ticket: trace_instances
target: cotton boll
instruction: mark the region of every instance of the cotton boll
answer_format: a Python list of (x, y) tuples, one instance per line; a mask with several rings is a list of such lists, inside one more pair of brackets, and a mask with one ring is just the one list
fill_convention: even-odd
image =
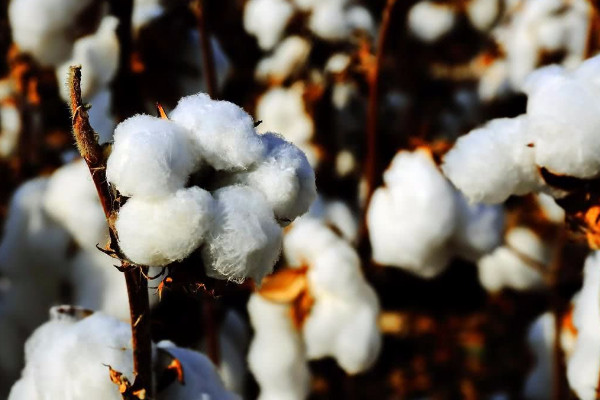
[(527, 339), (529, 347), (534, 354), (536, 361), (533, 370), (528, 374), (524, 389), (524, 397), (527, 399), (548, 399), (552, 397), (553, 383), (554, 346), (555, 334), (555, 319), (552, 313), (546, 312), (535, 320), (528, 330)]
[(538, 193), (535, 197), (537, 203), (540, 207), (545, 216), (552, 222), (561, 224), (565, 222), (565, 213), (564, 209), (559, 206), (556, 202), (550, 195), (543, 193)]
[(372, 16), (366, 8), (362, 6), (352, 6), (347, 9), (345, 14), (346, 22), (351, 32), (356, 30), (360, 30), (369, 34), (374, 35), (375, 31), (375, 25)]
[(383, 177), (387, 187), (378, 188), (373, 195), (367, 213), (367, 224), (373, 252), (373, 260), (380, 264), (398, 266), (420, 276), (427, 277), (435, 276), (446, 266), (447, 258), (440, 256), (444, 253), (443, 248), (455, 229), (456, 219), (454, 192), (452, 187), (437, 168), (428, 150), (419, 150), (414, 152), (401, 152), (396, 155)]
[(545, 243), (532, 231), (527, 228), (519, 227), (510, 230), (506, 236), (506, 246), (499, 247), (492, 253), (481, 258), (478, 263), (479, 276), (481, 283), (488, 291), (495, 292), (505, 287), (517, 290), (525, 290), (538, 289), (545, 284), (544, 277), (538, 269), (546, 267), (551, 259), (552, 248)]
[(55, 171), (49, 180), (47, 192), (44, 201), (44, 210), (70, 233), (79, 246), (86, 248), (95, 248), (96, 244), (104, 245), (108, 239), (108, 229), (103, 210), (86, 163), (81, 159), (63, 166)]
[(0, 246), (0, 270), (4, 276), (21, 280), (31, 280), (40, 275), (56, 275), (56, 279), (64, 273), (66, 255), (69, 238), (65, 230), (51, 219), (43, 208), (44, 198), (48, 189), (49, 183), (47, 178), (37, 178), (21, 185), (14, 193), (10, 203)]
[(239, 174), (233, 179), (260, 191), (265, 197), (268, 203), (272, 208), (278, 221), (285, 225), (306, 212), (316, 196), (315, 175), (303, 152), (295, 146), (276, 134), (267, 133), (261, 136), (267, 150), (264, 160), (252, 170), (246, 173)]
[(448, 5), (440, 4), (425, 0), (419, 2), (412, 6), (408, 13), (408, 25), (410, 32), (420, 40), (427, 43), (432, 43), (438, 40), (454, 28), (456, 18), (454, 9)]
[(270, 273), (279, 256), (281, 245), (281, 229), (275, 220), (272, 210), (261, 193), (247, 186), (229, 186), (213, 192), (217, 205), (215, 220), (211, 227), (205, 244), (202, 248), (202, 254), (207, 275), (214, 278), (241, 281), (248, 277), (253, 278), (255, 282), (259, 284), (264, 276)]
[(332, 41), (341, 40), (348, 36), (350, 32), (350, 28), (347, 24), (343, 9), (343, 3), (340, 1), (324, 1), (315, 5), (311, 14), (308, 25), (312, 32), (317, 36), (323, 39)]
[(544, 75), (540, 77), (534, 77), (536, 83), (528, 86), (528, 95), (527, 114), (529, 118), (528, 130), (535, 136), (535, 156), (537, 164), (547, 168), (555, 173), (585, 178), (594, 177), (600, 173), (600, 159), (596, 156), (600, 145), (596, 133), (600, 127), (600, 101), (595, 90), (569, 76), (550, 70), (547, 74), (543, 71), (535, 73)]
[(0, 158), (6, 158), (14, 154), (18, 146), (18, 142), (22, 127), (21, 117), (17, 106), (14, 102), (4, 101), (0, 103)]
[(503, 96), (510, 92), (510, 87), (508, 77), (508, 63), (504, 60), (496, 60), (486, 69), (479, 81), (478, 90), (479, 97), (486, 102)]
[(499, 203), (504, 201), (512, 194), (520, 195), (528, 193), (538, 188), (540, 179), (533, 160), (534, 150), (528, 146), (529, 141), (526, 132), (527, 117), (518, 117), (513, 119), (506, 118), (493, 120), (483, 127), (474, 130), (459, 138), (453, 148), (445, 155), (442, 169), (446, 175), (452, 182), (471, 202)]
[(483, 31), (488, 30), (496, 19), (500, 10), (500, 0), (472, 0), (467, 4), (466, 11), (470, 21), (478, 30)]
[(344, 53), (336, 53), (330, 57), (327, 61), (325, 67), (325, 71), (332, 73), (341, 73), (349, 67), (351, 60), (350, 56)]
[(134, 0), (132, 14), (132, 29), (134, 37), (136, 37), (142, 28), (153, 20), (163, 15), (165, 11), (165, 7), (161, 4), (161, 0)]
[(115, 130), (113, 148), (107, 162), (106, 172), (107, 180), (117, 188), (122, 195), (129, 196), (143, 196), (149, 198), (157, 198), (170, 194), (183, 187), (196, 164), (185, 129), (170, 121), (145, 115), (136, 115), (119, 124)]
[(246, 169), (262, 158), (265, 150), (264, 145), (254, 130), (254, 123), (252, 119), (243, 109), (232, 103), (225, 101), (215, 101), (205, 94), (200, 93), (180, 99), (177, 106), (171, 113), (171, 120), (188, 129), (193, 144), (198, 152), (199, 156), (217, 170), (239, 170)]
[(600, 313), (598, 309), (600, 302), (600, 253), (594, 252), (587, 257), (584, 267), (584, 277), (583, 286), (575, 303), (573, 318), (574, 325), (578, 332), (577, 339), (573, 353), (567, 361), (567, 377), (569, 385), (579, 398), (583, 400), (591, 400), (597, 397), (596, 391), (600, 369), (600, 342), (597, 333), (600, 329)]
[(312, 204), (310, 210), (309, 208), (308, 216), (321, 220), (326, 224), (334, 226), (348, 242), (353, 243), (357, 240), (358, 232), (358, 217), (355, 211), (351, 210), (349, 206), (343, 202), (338, 200), (328, 200), (318, 195), (316, 199)]
[(306, 398), (310, 390), (310, 373), (307, 366), (301, 337), (295, 329), (289, 316), (289, 305), (271, 303), (257, 294), (253, 294), (248, 303), (248, 311), (255, 334), (250, 346), (248, 357), (249, 367), (261, 389), (259, 399), (264, 400), (301, 400)]
[(111, 82), (116, 73), (119, 61), (119, 42), (116, 34), (116, 30), (119, 20), (113, 16), (106, 16), (102, 20), (98, 29), (94, 34), (83, 37), (74, 42), (72, 57), (56, 69), (57, 81), (64, 84), (59, 85), (61, 97), (68, 102), (69, 100), (69, 88), (65, 81), (69, 74), (70, 65), (81, 65), (82, 69), (81, 82), (81, 94), (83, 99), (88, 99)]
[[(57, 398), (116, 399), (120, 398), (118, 387), (108, 379), (108, 365), (121, 372), (133, 382), (131, 343), (131, 332), (129, 325), (99, 313), (95, 313), (82, 319), (65, 316), (53, 319), (37, 329), (27, 342), (25, 350), (26, 362), (21, 378), (9, 396), (9, 400), (32, 400), (48, 398)], [(34, 395), (33, 397), (21, 398), (22, 395)], [(34, 389), (22, 389), (27, 385)]]
[(95, 249), (91, 249), (78, 252), (69, 262), (71, 283), (73, 281), (73, 303), (84, 308), (96, 310), (125, 321), (130, 319), (127, 290), (123, 276), (114, 266), (119, 262), (115, 259)]
[(14, 0), (9, 3), (8, 12), (13, 40), (22, 52), (30, 53), (43, 66), (57, 66), (66, 60), (70, 55), (74, 40), (73, 33), (78, 16), (85, 10), (93, 4), (92, 0)]
[(294, 12), (293, 6), (288, 2), (284, 0), (250, 0), (245, 4), (243, 20), (244, 29), (249, 33), (257, 37), (258, 43), (262, 50), (270, 50), (278, 43), (282, 36), (287, 24)]
[(259, 100), (257, 104), (256, 113), (257, 119), (263, 121), (257, 128), (262, 132), (277, 132), (283, 135), (286, 139), (299, 146), (308, 141), (312, 138), (314, 131), (313, 121), (307, 113), (305, 109), (303, 97), (303, 87), (300, 85), (295, 85), (288, 89), (279, 87), (268, 90)]
[(227, 391), (223, 385), (215, 367), (206, 356), (198, 352), (192, 350), (176, 347), (173, 343), (166, 341), (162, 341), (156, 346), (161, 350), (165, 351), (180, 362), (183, 372), (185, 383), (173, 382), (163, 391), (157, 397), (158, 400), (176, 399), (195, 400), (215, 399), (216, 400), (238, 400), (241, 398), (236, 395)]
[(120, 209), (115, 226), (119, 235), (119, 244), (125, 255), (135, 263), (150, 266), (161, 267), (173, 262), (183, 260), (203, 243), (207, 230), (212, 229), (212, 221), (215, 207), (210, 193), (197, 187), (192, 187), (178, 190), (175, 194), (158, 199), (149, 199), (133, 197)]
[(457, 252), (471, 261), (477, 261), (478, 258), (490, 252), (502, 243), (504, 223), (504, 211), (501, 205), (487, 205), (479, 203), (470, 204), (461, 194), (457, 194), (458, 218), (457, 228), (452, 241), (458, 247)]
[(265, 58), (259, 62), (256, 68), (255, 75), (258, 80), (265, 81), (282, 81), (295, 74), (303, 68), (308, 58), (311, 48), (310, 42), (299, 36), (290, 36), (281, 42), (270, 56)]

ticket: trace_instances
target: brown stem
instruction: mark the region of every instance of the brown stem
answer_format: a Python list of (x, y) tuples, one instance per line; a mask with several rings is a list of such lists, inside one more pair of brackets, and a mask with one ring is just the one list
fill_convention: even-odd
[(216, 98), (218, 94), (217, 89), (216, 75), (215, 71), (213, 50), (211, 43), (206, 21), (207, 21), (206, 9), (205, 4), (205, 0), (195, 0), (192, 5), (192, 9), (197, 18), (198, 30), (200, 35), (202, 55), (203, 71), (207, 92), (211, 98)]
[(203, 319), (205, 327), (205, 333), (207, 353), (212, 362), (216, 365), (220, 365), (220, 352), (218, 330), (217, 324), (215, 322), (215, 316), (214, 299), (210, 294), (205, 294), (203, 304)]
[[(152, 396), (152, 358), (150, 328), (150, 314), (147, 287), (147, 281), (142, 274), (144, 268), (132, 265), (121, 257), (121, 267), (124, 271), (129, 300), (132, 334), (132, 344), (135, 380), (132, 386), (123, 394), (123, 398), (128, 399), (148, 398)], [(116, 231), (114, 225), (115, 203), (106, 179), (105, 169), (106, 165), (102, 149), (97, 140), (97, 136), (89, 122), (87, 108), (83, 103), (81, 96), (81, 66), (71, 66), (70, 71), (69, 82), (73, 132), (79, 151), (86, 162), (89, 169), (105, 214), (112, 237), (116, 237)]]
[(365, 172), (366, 194), (364, 199), (363, 212), (359, 237), (363, 239), (366, 235), (366, 212), (369, 201), (375, 188), (378, 173), (377, 168), (377, 158), (378, 140), (377, 136), (378, 126), (378, 110), (379, 90), (380, 70), (382, 65), (385, 47), (390, 24), (391, 16), (396, 0), (388, 0), (382, 15), (382, 20), (377, 41), (377, 45), (374, 66), (367, 70), (367, 79), (369, 87), (369, 91), (366, 121), (366, 143)]

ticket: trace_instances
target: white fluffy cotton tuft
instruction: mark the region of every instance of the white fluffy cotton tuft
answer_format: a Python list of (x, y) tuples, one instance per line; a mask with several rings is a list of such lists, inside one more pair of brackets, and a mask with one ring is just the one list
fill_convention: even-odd
[(133, 197), (120, 209), (116, 223), (120, 246), (126, 256), (134, 262), (143, 265), (159, 267), (185, 258), (200, 246), (212, 224), (214, 209), (213, 199), (209, 192), (197, 187), (193, 187), (185, 189), (180, 189), (175, 194), (158, 199), (150, 199)]
[(251, 0), (245, 3), (243, 21), (245, 30), (249, 33), (257, 37), (258, 43), (261, 49), (268, 50), (272, 49), (280, 40), (287, 24), (294, 12), (293, 6), (287, 0)]
[(208, 95), (200, 93), (182, 98), (170, 116), (173, 121), (189, 130), (190, 138), (200, 158), (208, 163), (217, 170), (235, 170), (246, 169), (263, 157), (264, 151), (264, 145), (255, 131), (253, 120), (243, 109), (232, 103), (225, 101), (213, 101)]
[(438, 40), (454, 28), (456, 21), (455, 11), (451, 6), (444, 4), (438, 4), (427, 0), (419, 2), (412, 6), (408, 13), (408, 26), (412, 34), (422, 41), (428, 43), (432, 43)]
[(116, 187), (122, 195), (129, 196), (137, 195), (152, 198), (162, 197), (183, 187), (196, 164), (193, 154), (190, 150), (190, 144), (186, 130), (173, 122), (145, 115), (137, 115), (126, 120), (118, 125), (115, 131), (113, 150), (107, 162), (106, 174), (108, 181)]
[(311, 48), (311, 43), (307, 40), (299, 36), (290, 36), (280, 43), (271, 55), (261, 60), (256, 67), (255, 75), (258, 80), (265, 81), (273, 81), (280, 82), (297, 73), (305, 64), (308, 58)]
[(242, 281), (247, 277), (253, 278), (255, 282), (260, 283), (263, 277), (270, 273), (279, 256), (281, 245), (281, 229), (275, 220), (272, 210), (261, 193), (249, 187), (240, 185), (226, 187), (213, 192), (217, 208), (215, 220), (211, 227), (202, 250), (202, 254), (207, 275), (214, 278)]

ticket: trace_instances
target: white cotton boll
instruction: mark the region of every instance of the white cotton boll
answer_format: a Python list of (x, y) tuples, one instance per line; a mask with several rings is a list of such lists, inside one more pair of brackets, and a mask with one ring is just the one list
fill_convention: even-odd
[(204, 355), (196, 351), (178, 347), (168, 341), (162, 341), (157, 344), (158, 349), (166, 352), (179, 361), (182, 367), (185, 384), (181, 384), (176, 381), (172, 383), (163, 391), (157, 396), (157, 400), (179, 399), (186, 400), (239, 400), (241, 398), (225, 389), (216, 369), (210, 360)]
[(205, 270), (208, 276), (219, 279), (226, 279), (240, 282), (249, 276), (259, 285), (265, 275), (271, 272), (281, 250), (281, 229), (275, 220), (272, 210), (261, 193), (247, 186), (230, 186), (217, 190), (214, 194), (217, 205), (215, 220), (211, 227), (202, 250)]
[(500, 0), (472, 0), (467, 4), (466, 11), (470, 21), (479, 31), (484, 31), (489, 29), (498, 16), (500, 9)]
[(244, 29), (249, 33), (257, 37), (258, 43), (262, 50), (270, 50), (278, 43), (282, 36), (287, 24), (294, 12), (293, 6), (288, 2), (284, 0), (250, 0), (245, 4), (243, 20)]
[(317, 36), (323, 39), (333, 41), (345, 39), (350, 34), (350, 29), (345, 18), (343, 7), (345, 5), (340, 1), (322, 1), (324, 2), (317, 3), (313, 9), (308, 24), (311, 31)]
[(139, 31), (153, 20), (163, 15), (165, 11), (165, 7), (161, 4), (163, 0), (134, 0), (132, 14), (132, 29), (134, 37), (138, 35)]
[(572, 72), (572, 76), (577, 80), (584, 83), (594, 89), (597, 93), (600, 92), (600, 56), (596, 56), (586, 60), (576, 69)]
[(573, 353), (567, 361), (567, 377), (570, 387), (581, 400), (591, 400), (597, 397), (596, 391), (600, 369), (600, 339), (597, 334), (600, 329), (600, 314), (599, 310), (600, 298), (600, 252), (592, 252), (587, 258), (584, 267), (584, 277), (583, 286), (575, 302), (575, 307), (573, 313), (573, 322), (577, 331), (577, 340)]
[[(56, 275), (57, 280), (64, 272), (66, 255), (69, 237), (65, 230), (51, 219), (44, 210), (43, 205), (49, 183), (47, 178), (37, 178), (21, 185), (15, 192), (10, 202), (7, 217), (4, 224), (2, 240), (0, 244), (0, 270), (4, 276), (30, 281), (40, 276), (51, 276)], [(47, 280), (47, 286), (51, 286)]]
[(349, 55), (344, 53), (336, 53), (330, 57), (327, 61), (325, 67), (325, 71), (331, 73), (340, 73), (347, 69), (351, 63), (351, 59)]
[(309, 208), (308, 216), (321, 220), (327, 224), (335, 227), (348, 242), (353, 243), (357, 240), (358, 232), (358, 216), (355, 211), (351, 210), (349, 206), (343, 202), (338, 200), (327, 200), (320, 196), (317, 196), (316, 200), (312, 203), (310, 210)]
[(461, 194), (457, 193), (458, 224), (452, 241), (457, 246), (456, 252), (471, 261), (477, 261), (478, 258), (492, 251), (502, 243), (504, 224), (504, 211), (501, 205), (487, 205), (479, 203), (469, 203)]
[(551, 260), (552, 250), (550, 246), (545, 243), (530, 229), (522, 227), (518, 227), (510, 230), (506, 235), (506, 245), (498, 248), (492, 253), (481, 258), (478, 263), (479, 276), (481, 284), (489, 291), (494, 292), (498, 291), (505, 287), (517, 290), (525, 290), (538, 289), (545, 284), (544, 278), (539, 268), (545, 268)]
[(261, 132), (277, 132), (281, 134), (288, 140), (297, 145), (307, 142), (312, 138), (314, 131), (313, 119), (306, 113), (303, 97), (303, 87), (300, 85), (295, 85), (288, 89), (279, 87), (273, 88), (268, 91), (259, 99), (256, 109), (256, 117), (263, 122), (256, 128)]
[(478, 93), (481, 100), (486, 101), (490, 101), (496, 98), (501, 97), (509, 92), (510, 88), (508, 80), (508, 63), (504, 60), (496, 60), (486, 69), (479, 81), (478, 88)]
[(108, 239), (108, 229), (104, 213), (101, 205), (87, 165), (80, 159), (63, 166), (54, 172), (49, 180), (47, 192), (44, 201), (44, 208), (47, 213), (65, 228), (71, 234), (78, 245), (84, 248), (94, 248), (98, 244), (102, 247)]
[(149, 198), (156, 198), (170, 194), (183, 187), (196, 164), (190, 146), (186, 130), (171, 121), (146, 115), (137, 115), (120, 123), (115, 130), (112, 151), (107, 162), (106, 172), (107, 180), (117, 188), (122, 195), (129, 196), (143, 196)]
[(374, 193), (367, 212), (367, 222), (373, 253), (373, 260), (380, 264), (400, 267), (420, 276), (429, 277), (435, 276), (445, 267), (448, 260), (440, 255), (444, 253), (443, 248), (455, 229), (456, 217), (454, 190), (438, 169), (429, 152), (425, 150), (418, 150), (414, 152), (399, 152), (394, 158), (384, 176), (386, 187), (378, 188)]
[(90, 6), (94, 2), (91, 0), (13, 0), (9, 2), (8, 12), (13, 40), (22, 52), (30, 53), (43, 66), (56, 66), (65, 61), (70, 55), (74, 40), (73, 33), (75, 23), (80, 13)]
[(408, 13), (408, 25), (410, 32), (420, 40), (427, 43), (432, 43), (438, 40), (454, 28), (456, 20), (455, 10), (450, 6), (443, 4), (438, 4), (425, 0), (419, 2), (412, 6)]
[(97, 310), (126, 322), (130, 318), (126, 285), (121, 272), (113, 266), (118, 265), (118, 261), (96, 249), (81, 250), (69, 261), (70, 275), (73, 288), (72, 303), (88, 309)]
[(352, 6), (347, 9), (345, 14), (346, 22), (351, 32), (356, 30), (360, 30), (369, 34), (374, 35), (375, 31), (375, 27), (373, 19), (369, 11), (365, 7), (361, 6)]
[(248, 303), (248, 311), (255, 334), (250, 346), (248, 357), (248, 365), (260, 387), (259, 400), (302, 400), (308, 396), (310, 389), (310, 373), (306, 363), (301, 337), (293, 326), (289, 314), (290, 310), (288, 305), (273, 303), (254, 293)]
[[(129, 325), (100, 313), (95, 313), (82, 319), (64, 316), (59, 318), (55, 317), (37, 329), (27, 342), (25, 349), (26, 365), (22, 372), (21, 378), (9, 396), (9, 400), (31, 400), (51, 398), (80, 399), (120, 399), (118, 387), (108, 379), (108, 369), (105, 365), (110, 365), (133, 381), (131, 345), (131, 332)], [(30, 385), (33, 390), (23, 390), (24, 385)], [(22, 398), (18, 396), (31, 395), (35, 393), (34, 397)]]
[(238, 182), (258, 190), (262, 193), (273, 210), (275, 216), (282, 225), (286, 225), (297, 217), (308, 211), (310, 205), (316, 197), (315, 175), (303, 152), (295, 146), (276, 134), (267, 133), (261, 136), (267, 150), (264, 160), (249, 172), (239, 174), (233, 178)]
[(554, 315), (550, 312), (546, 312), (535, 320), (528, 330), (527, 339), (528, 344), (535, 357), (535, 364), (533, 368), (529, 373), (526, 380), (523, 394), (525, 399), (542, 400), (551, 398), (553, 389), (554, 352), (555, 328), (555, 320)]
[(256, 68), (255, 75), (258, 80), (265, 81), (273, 80), (278, 81), (282, 81), (299, 72), (304, 66), (308, 58), (311, 48), (311, 43), (305, 39), (299, 36), (290, 36), (281, 42), (270, 56), (263, 59), (259, 62)]
[(98, 144), (104, 144), (110, 142), (112, 139), (116, 123), (115, 119), (111, 112), (112, 102), (112, 91), (108, 88), (104, 88), (96, 93), (88, 102), (92, 106), (88, 111), (88, 115), (90, 124), (98, 135)]
[(565, 212), (563, 208), (558, 205), (554, 199), (550, 195), (543, 193), (538, 193), (535, 197), (537, 203), (540, 207), (545, 216), (552, 222), (561, 224), (565, 222)]
[(529, 118), (528, 129), (535, 138), (535, 158), (538, 165), (545, 167), (555, 173), (585, 178), (590, 178), (600, 174), (600, 159), (597, 155), (600, 147), (597, 132), (600, 127), (600, 99), (595, 90), (588, 85), (558, 71), (552, 69), (538, 71), (533, 76), (534, 83), (527, 86), (528, 95), (527, 114)]
[(217, 170), (236, 170), (245, 169), (261, 159), (264, 153), (264, 145), (254, 130), (254, 123), (251, 117), (240, 107), (230, 102), (211, 100), (208, 95), (200, 93), (180, 99), (176, 107), (170, 115), (172, 121), (188, 129), (191, 140), (201, 159), (207, 162)]
[(459, 138), (453, 148), (445, 155), (442, 169), (445, 174), (452, 182), (471, 202), (499, 203), (505, 201), (511, 194), (520, 195), (528, 193), (538, 188), (540, 178), (533, 160), (534, 154), (534, 149), (528, 146), (529, 142), (526, 133), (526, 117), (506, 118), (493, 120), (484, 126), (476, 129)]
[(286, 260), (289, 265), (299, 267), (307, 264), (313, 262), (325, 251), (335, 245), (340, 240), (331, 229), (323, 229), (323, 222), (309, 216), (305, 216), (296, 221), (292, 226), (292, 229), (287, 230), (283, 240), (283, 249)]
[(68, 85), (66, 81), (69, 74), (70, 66), (75, 65), (81, 65), (81, 92), (82, 98), (86, 101), (100, 90), (111, 82), (115, 75), (118, 67), (120, 46), (116, 33), (116, 29), (119, 22), (118, 18), (111, 16), (107, 16), (103, 18), (97, 31), (91, 35), (85, 36), (74, 42), (72, 57), (56, 69), (56, 74), (59, 85), (61, 97), (68, 103), (70, 94)]
[(14, 154), (18, 146), (19, 138), (21, 132), (22, 126), (21, 118), (19, 110), (16, 104), (11, 102), (0, 102), (0, 158), (5, 158)]
[(120, 209), (115, 226), (119, 235), (119, 244), (125, 255), (134, 262), (148, 266), (161, 267), (173, 262), (183, 260), (202, 244), (208, 230), (212, 228), (215, 204), (210, 193), (197, 187), (192, 187), (179, 190), (175, 193), (160, 199), (130, 198), (124, 206)]

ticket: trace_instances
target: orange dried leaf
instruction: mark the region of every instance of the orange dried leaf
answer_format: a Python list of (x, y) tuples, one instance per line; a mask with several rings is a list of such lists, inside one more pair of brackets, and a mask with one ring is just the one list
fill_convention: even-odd
[(176, 377), (177, 381), (183, 385), (185, 384), (183, 368), (180, 361), (177, 359), (175, 357), (167, 367), (167, 369), (172, 371), (175, 372)]
[(310, 314), (310, 312), (314, 303), (314, 298), (310, 294), (308, 290), (303, 290), (300, 294), (294, 301), (290, 310), (293, 325), (298, 331), (302, 328), (306, 320)]
[(303, 267), (297, 269), (287, 268), (279, 271), (272, 275), (266, 277), (263, 281), (262, 285), (258, 291), (260, 295), (271, 301), (279, 303), (290, 303), (300, 296), (302, 292), (306, 290), (308, 286), (307, 274), (307, 267)]

